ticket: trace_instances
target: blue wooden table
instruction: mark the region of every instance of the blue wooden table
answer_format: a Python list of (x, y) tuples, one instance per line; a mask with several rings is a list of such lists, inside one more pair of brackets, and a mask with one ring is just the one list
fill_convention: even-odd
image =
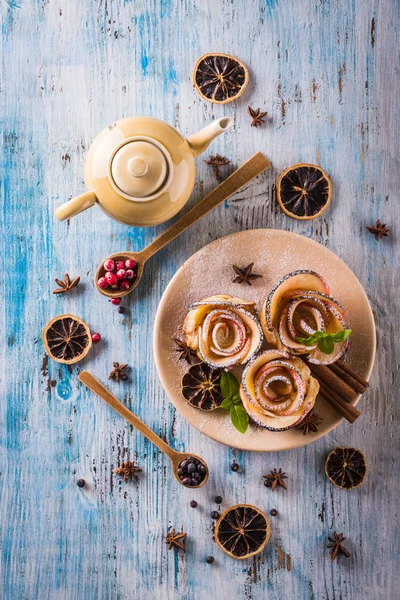
[[(185, 599), (394, 600), (398, 595), (398, 448), (395, 437), (399, 400), (399, 254), (397, 241), (399, 189), (399, 3), (395, 0), (223, 0), (1, 0), (2, 25), (0, 110), (2, 131), (1, 190), (1, 312), (0, 495), (1, 599), (10, 600)], [(153, 321), (163, 290), (179, 266), (200, 247), (224, 234), (256, 227), (282, 228), (314, 238), (337, 253), (352, 268), (364, 286), (375, 313), (379, 347), (371, 387), (359, 406), (363, 416), (352, 426), (344, 422), (328, 436), (302, 449), (269, 455), (238, 452), (211, 441), (177, 415), (160, 386), (154, 366), (151, 342)], [(140, 249), (166, 228), (131, 229), (110, 220), (96, 207), (64, 224), (54, 220), (54, 207), (84, 190), (83, 173), (86, 152), (96, 134), (111, 121), (132, 114), (152, 115), (167, 120), (186, 136), (220, 115), (235, 116), (235, 129), (217, 139), (211, 149), (232, 159), (232, 168), (260, 149), (271, 159), (272, 168), (248, 188), (184, 234), (147, 266), (147, 278), (132, 296), (123, 316), (93, 289), (95, 267), (106, 254), (128, 248)], [(205, 457), (213, 473), (208, 485), (196, 493), (199, 508), (189, 508), (194, 492), (177, 488), (166, 460), (111, 410), (80, 385), (76, 377), (83, 365), (105, 382), (114, 360), (131, 365), (129, 382), (109, 384), (119, 397), (176, 449), (191, 449)], [(254, 560), (239, 563), (222, 554), (211, 540), (215, 494), (224, 496), (223, 508), (240, 501), (252, 503), (267, 511), (277, 508), (268, 549)], [(277, 177), (285, 167), (301, 161), (320, 163), (332, 177), (335, 195), (330, 209), (316, 221), (298, 222), (281, 213), (274, 194)], [(191, 86), (191, 70), (200, 54), (218, 50), (239, 56), (250, 68), (251, 82), (243, 98), (223, 108), (203, 102)], [(46, 360), (40, 332), (51, 316), (68, 312), (80, 316), (104, 338), (85, 361), (70, 368)], [(352, 445), (363, 449), (370, 469), (363, 487), (347, 493), (332, 486), (324, 475), (324, 461), (329, 450), (338, 445)], [(198, 158), (196, 186), (186, 210), (216, 184), (214, 173)], [(288, 473), (288, 492), (271, 492), (262, 486), (262, 474), (278, 466)], [(331, 563), (325, 545), (334, 530), (344, 533), (351, 556)], [(136, 460), (144, 470), (138, 482), (126, 483), (111, 472), (125, 459)], [(168, 552), (164, 537), (169, 525), (188, 532), (186, 553)], [(82, 284), (69, 295), (53, 296), (54, 277), (81, 275)], [(267, 110), (270, 121), (259, 129), (251, 128), (246, 106)], [(364, 229), (379, 219), (390, 228), (389, 237), (379, 242)], [(233, 459), (243, 467), (239, 474), (229, 471)], [(216, 559), (212, 566), (204, 562), (211, 553)], [(78, 478), (85, 478), (85, 488), (76, 487)]]

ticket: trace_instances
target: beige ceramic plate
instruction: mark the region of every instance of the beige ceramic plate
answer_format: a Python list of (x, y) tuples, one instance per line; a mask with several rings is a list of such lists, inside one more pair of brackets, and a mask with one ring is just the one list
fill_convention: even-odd
[[(304, 436), (301, 431), (272, 432), (252, 424), (244, 436), (231, 425), (228, 414), (222, 410), (206, 413), (192, 407), (186, 402), (181, 394), (180, 382), (183, 374), (188, 367), (184, 361), (179, 362), (174, 351), (174, 338), (180, 336), (183, 321), (190, 303), (215, 294), (228, 294), (255, 301), (260, 309), (270, 289), (282, 276), (297, 269), (309, 268), (319, 273), (329, 282), (332, 294), (344, 307), (348, 323), (353, 330), (352, 341), (346, 360), (364, 377), (369, 379), (373, 365), (375, 353), (375, 329), (373, 315), (365, 292), (354, 274), (338, 256), (315, 241), (293, 233), (279, 230), (252, 230), (236, 233), (216, 240), (195, 253), (175, 274), (164, 293), (157, 312), (154, 331), (154, 351), (157, 370), (163, 386), (169, 398), (184, 418), (203, 433), (215, 440), (235, 448), (252, 451), (279, 451), (303, 446), (325, 435), (342, 421), (341, 416), (323, 400), (317, 399), (317, 410), (324, 420), (316, 434)], [(232, 264), (243, 267), (251, 262), (255, 262), (254, 271), (264, 277), (255, 281), (251, 287), (232, 283), (233, 275)], [(343, 427), (353, 427), (344, 421)]]

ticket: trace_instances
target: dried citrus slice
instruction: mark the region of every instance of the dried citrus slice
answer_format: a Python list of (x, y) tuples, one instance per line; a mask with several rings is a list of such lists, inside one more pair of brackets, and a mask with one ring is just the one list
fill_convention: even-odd
[(353, 448), (336, 448), (328, 455), (325, 466), (325, 471), (328, 478), (337, 486), (343, 489), (351, 489), (357, 487), (362, 484), (366, 476), (367, 469), (364, 455), (360, 450)]
[(54, 318), (47, 324), (42, 333), (42, 336), (46, 351), (50, 358), (56, 362), (68, 364), (73, 364), (83, 359), (89, 351), (92, 345), (92, 341), (89, 327), (81, 319), (69, 314), (64, 314)]
[(283, 211), (288, 215), (297, 219), (306, 220), (315, 218), (321, 215), (330, 204), (332, 196), (332, 184), (330, 179), (323, 169), (316, 165), (302, 163), (290, 167), (283, 172), (278, 179), (277, 190), (277, 199)]
[(223, 400), (223, 396), (220, 387), (220, 381), (222, 373), (221, 369), (215, 369), (204, 363), (200, 363), (192, 366), (182, 379), (182, 394), (191, 406), (206, 411), (211, 411), (219, 408)]
[(215, 527), (214, 534), (215, 540), (217, 544), (225, 553), (234, 558), (240, 560), (246, 559), (259, 553), (265, 548), (270, 536), (270, 524), (268, 519), (264, 513), (259, 509), (251, 505), (242, 504), (234, 506), (227, 509), (220, 517)]
[(202, 56), (197, 62), (194, 68), (193, 75), (193, 82), (196, 89), (202, 98), (208, 101), (219, 104), (225, 104), (237, 99), (242, 94), (248, 83), (249, 77), (248, 71), (245, 65), (239, 60), (229, 55), (225, 54), (210, 53)]

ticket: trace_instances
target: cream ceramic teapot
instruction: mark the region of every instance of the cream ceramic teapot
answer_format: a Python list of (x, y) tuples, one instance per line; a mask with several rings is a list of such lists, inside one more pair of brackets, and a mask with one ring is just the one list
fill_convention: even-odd
[(133, 226), (152, 226), (163, 222), (173, 217), (186, 203), (193, 189), (195, 180), (195, 163), (194, 158), (203, 152), (214, 138), (222, 133), (232, 125), (234, 119), (225, 117), (214, 121), (185, 140), (176, 129), (162, 121), (151, 117), (129, 117), (118, 121), (107, 127), (97, 136), (88, 152), (85, 167), (85, 179), (88, 190), (57, 208), (55, 212), (57, 219), (62, 220), (68, 219), (98, 203), (107, 215), (120, 222)]

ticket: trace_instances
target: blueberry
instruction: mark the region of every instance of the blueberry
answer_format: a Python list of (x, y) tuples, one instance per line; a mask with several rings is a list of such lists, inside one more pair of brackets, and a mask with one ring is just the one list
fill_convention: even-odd
[(264, 486), (267, 487), (271, 487), (271, 485), (272, 485), (270, 480), (266, 479), (265, 481), (264, 479)]
[(198, 483), (197, 479), (192, 478), (191, 480), (191, 484), (192, 486), (196, 486), (199, 485), (199, 481)]
[(216, 496), (215, 499), (215, 503), (220, 504), (222, 503), (223, 499), (221, 496)]
[(214, 562), (214, 558), (213, 556), (209, 556), (206, 558), (206, 562), (209, 564), (212, 564)]
[(123, 306), (119, 306), (118, 308), (118, 312), (121, 314), (125, 313), (125, 308)]
[(278, 512), (276, 509), (271, 509), (270, 514), (272, 516), (277, 516)]
[(219, 519), (220, 515), (219, 512), (215, 511), (214, 510), (211, 514), (211, 518), (215, 520)]
[(186, 459), (182, 461), (179, 466), (181, 467), (179, 468), (185, 469), (188, 463), (188, 462)]
[(200, 481), (202, 478), (201, 474), (197, 472), (196, 472), (192, 474), (192, 477), (198, 481)]
[(188, 463), (194, 463), (194, 460), (196, 460), (192, 457), (190, 457), (187, 459)]
[(190, 503), (190, 505), (192, 508), (196, 508), (198, 505), (198, 503), (194, 500), (193, 499)]
[(85, 480), (83, 479), (78, 479), (77, 484), (78, 487), (83, 488), (85, 485)]
[(197, 465), (201, 464), (199, 460), (200, 459), (194, 459), (194, 463)]
[(184, 474), (184, 472), (182, 468), (178, 468), (177, 473), (179, 476)]
[(191, 478), (187, 477), (186, 477), (182, 479), (182, 484), (186, 486), (190, 486), (191, 484), (191, 480), (192, 482)]
[(232, 463), (231, 468), (232, 471), (237, 472), (239, 469), (239, 465), (236, 463)]
[(192, 473), (196, 471), (196, 465), (194, 463), (190, 463), (187, 468), (187, 472), (190, 473)]
[(206, 472), (206, 468), (204, 464), (200, 464), (198, 468), (198, 471), (202, 473), (205, 473)]

